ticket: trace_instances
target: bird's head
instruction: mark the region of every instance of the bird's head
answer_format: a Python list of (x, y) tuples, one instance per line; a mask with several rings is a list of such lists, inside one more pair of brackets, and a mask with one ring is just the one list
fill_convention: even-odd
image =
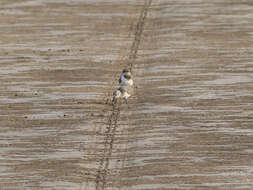
[(125, 78), (128, 79), (128, 80), (132, 78), (132, 75), (129, 69), (124, 69), (122, 73), (123, 73)]

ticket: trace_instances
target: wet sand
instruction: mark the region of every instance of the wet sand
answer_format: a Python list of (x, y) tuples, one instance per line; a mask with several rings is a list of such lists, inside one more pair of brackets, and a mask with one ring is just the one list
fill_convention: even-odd
[[(38, 189), (49, 190), (192, 190), (251, 190), (253, 186), (253, 145), (252, 141), (253, 131), (253, 97), (252, 30), (253, 4), (248, 0), (240, 2), (231, 0), (197, 1), (190, 0), (186, 1), (164, 0), (155, 1), (97, 0), (92, 1), (70, 0), (61, 0), (54, 2), (47, 0), (0, 1), (0, 4), (0, 170), (0, 190)], [(111, 104), (112, 92), (118, 85), (118, 79), (122, 69), (130, 66), (134, 75), (135, 93), (130, 99), (127, 106), (123, 101), (115, 105)]]

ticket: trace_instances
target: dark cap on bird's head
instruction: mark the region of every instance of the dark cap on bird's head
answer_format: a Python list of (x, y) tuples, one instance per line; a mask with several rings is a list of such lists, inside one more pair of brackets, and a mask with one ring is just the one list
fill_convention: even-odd
[(128, 69), (123, 69), (122, 73), (126, 73), (131, 71)]

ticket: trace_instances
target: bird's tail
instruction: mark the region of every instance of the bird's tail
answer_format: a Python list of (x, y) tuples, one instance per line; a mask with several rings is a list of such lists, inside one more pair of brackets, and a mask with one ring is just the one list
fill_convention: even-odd
[(117, 103), (117, 98), (115, 98), (115, 95), (112, 100), (112, 103), (113, 105)]
[(118, 89), (114, 91), (113, 96), (112, 102), (114, 105), (117, 101), (117, 97), (118, 99), (121, 95), (121, 93), (119, 89)]

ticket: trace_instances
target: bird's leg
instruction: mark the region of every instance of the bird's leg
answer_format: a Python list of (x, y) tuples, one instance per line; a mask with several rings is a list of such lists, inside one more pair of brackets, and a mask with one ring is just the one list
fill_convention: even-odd
[(128, 104), (128, 102), (126, 98), (123, 99), (125, 99), (125, 103)]

